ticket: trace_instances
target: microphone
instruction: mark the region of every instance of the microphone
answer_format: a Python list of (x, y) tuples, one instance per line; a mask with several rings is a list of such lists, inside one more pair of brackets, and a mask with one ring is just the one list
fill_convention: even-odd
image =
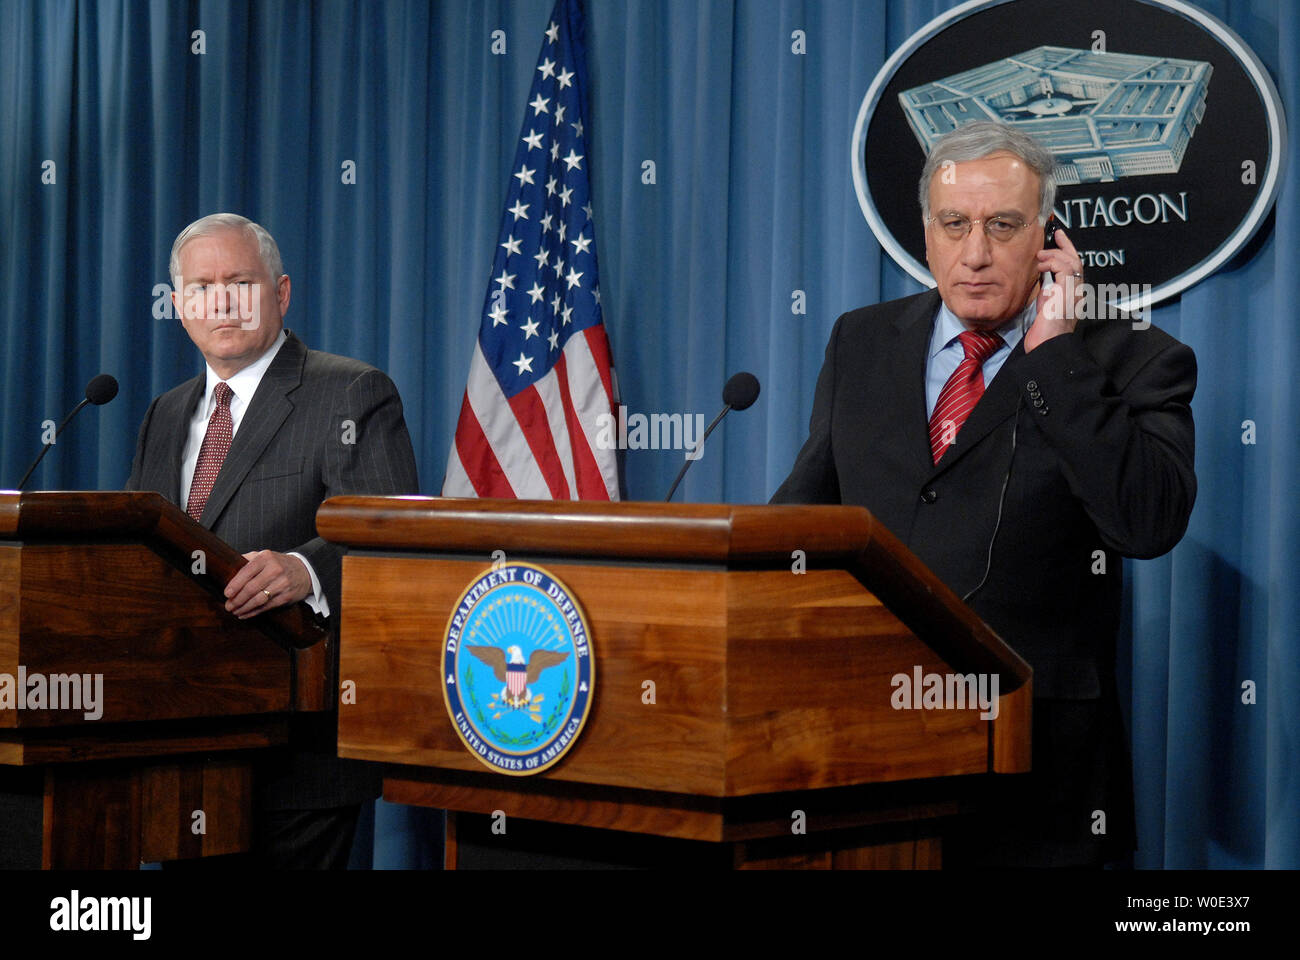
[(49, 443), (44, 445), (41, 451), (18, 483), (17, 489), (21, 490), (46, 454), (67, 425), (80, 410), (88, 404), (103, 405), (115, 398), (119, 389), (118, 381), (112, 376), (107, 374), (100, 374), (91, 379), (85, 390), (85, 397), (64, 419), (58, 427), (54, 436)]
[(69, 416), (70, 417), (88, 402), (94, 405), (103, 405), (114, 399), (119, 391), (119, 382), (110, 374), (98, 374), (88, 383), (85, 392), (85, 402), (81, 403)]
[[(709, 425), (694, 450), (697, 459), (705, 441), (716, 426), (731, 409), (740, 410), (746, 409), (754, 403), (758, 397), (761, 389), (758, 379), (750, 372), (739, 372), (731, 377), (724, 386), (722, 398), (725, 406)], [(665, 502), (670, 502), (677, 488), (693, 460), (688, 452), (684, 463), (665, 498)]]

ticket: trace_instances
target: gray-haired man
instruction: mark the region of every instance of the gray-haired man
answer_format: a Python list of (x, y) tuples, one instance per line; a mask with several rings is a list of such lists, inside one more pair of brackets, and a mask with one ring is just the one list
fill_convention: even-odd
[[(1071, 240), (1058, 230), (1056, 248), (1044, 249), (1044, 226), (1052, 210), (1051, 153), (1005, 123), (981, 122), (963, 126), (936, 143), (918, 184), (928, 260), (937, 290), (844, 314), (833, 329), (816, 390), (809, 437), (773, 502), (860, 504), (869, 509), (1035, 668), (1033, 774), (988, 782), (944, 851), (949, 865), (1087, 866), (1123, 857), (1134, 847), (1131, 776), (1116, 687), (1114, 643), (1120, 620), (1121, 556), (1155, 557), (1171, 549), (1183, 536), (1194, 499), (1192, 398), (1197, 374), (1193, 352), (1156, 328), (1075, 318), (1083, 291), (1081, 260)], [(1057, 283), (1040, 282), (1049, 270)]]
[[(227, 610), (241, 618), (305, 599), (322, 614), (338, 619), (342, 551), (315, 535), (315, 512), (325, 498), (343, 494), (407, 494), (419, 492), (415, 461), (397, 390), (385, 373), (358, 361), (308, 349), (282, 325), (292, 291), (274, 240), (263, 227), (235, 214), (214, 214), (196, 221), (179, 234), (172, 248), (173, 299), (186, 331), (205, 360), (206, 371), (154, 400), (141, 426), (128, 490), (157, 490), (244, 554), (250, 561), (226, 586)], [(360, 803), (379, 795), (379, 783), (374, 768), (336, 758), (336, 713), (312, 717), (297, 730), (298, 749), (266, 766), (260, 785), (255, 848), (258, 863), (274, 868), (345, 867)]]

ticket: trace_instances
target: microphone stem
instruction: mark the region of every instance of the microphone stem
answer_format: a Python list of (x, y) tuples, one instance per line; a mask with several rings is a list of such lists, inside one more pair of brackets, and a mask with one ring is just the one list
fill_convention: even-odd
[(698, 444), (696, 449), (702, 449), (704, 443), (710, 434), (723, 418), (732, 408), (728, 403), (719, 413), (708, 426)]
[[(732, 409), (730, 403), (724, 407), (708, 426), (694, 449), (697, 451), (702, 450), (705, 441), (724, 416)], [(665, 502), (670, 502), (677, 488), (684, 476), (692, 461), (688, 454), (665, 499)]]
[(90, 403), (89, 398), (82, 400), (63, 420), (59, 425), (53, 438), (43, 448), (40, 453), (19, 482), (17, 489), (21, 490), (49, 450), (53, 446), (64, 429), (71, 420), (82, 408)]

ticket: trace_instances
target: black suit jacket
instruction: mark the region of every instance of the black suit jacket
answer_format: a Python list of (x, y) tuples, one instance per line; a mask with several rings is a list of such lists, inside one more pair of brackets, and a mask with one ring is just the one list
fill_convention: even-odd
[[(835, 324), (818, 381), (808, 439), (773, 502), (864, 505), (961, 597), (975, 591), (968, 604), (1034, 668), (1034, 767), (1039, 783), (1032, 802), (1005, 816), (1003, 843), (1020, 846), (1006, 861), (1044, 865), (1110, 859), (1131, 845), (1132, 806), (1127, 753), (1115, 689), (1115, 640), (1120, 618), (1122, 576), (1120, 556), (1153, 557), (1172, 549), (1184, 533), (1195, 497), (1191, 401), (1197, 379), (1193, 351), (1154, 327), (1137, 331), (1126, 321), (1081, 322), (1074, 333), (1049, 339), (1027, 355), (1019, 344), (990, 384), (937, 467), (931, 460), (925, 387), (926, 356), (941, 297), (933, 291), (844, 314)], [(1100, 852), (1088, 820), (1097, 808), (1109, 813), (1112, 845)], [(1034, 836), (1007, 841), (1018, 830)]]
[[(342, 548), (324, 541), (315, 532), (315, 513), (325, 498), (345, 494), (395, 495), (419, 492), (415, 461), (397, 390), (387, 374), (359, 361), (310, 349), (290, 332), (264, 375), (246, 411), (199, 521), (241, 553), (264, 549), (300, 553), (311, 562), (329, 604), (333, 624), (339, 617)], [(262, 785), (265, 805), (274, 808), (312, 808), (336, 806), (378, 796), (379, 782), (374, 768), (336, 759), (336, 712), (310, 717), (296, 733), (304, 749), (283, 759)], [(153, 400), (141, 426), (128, 490), (154, 490), (180, 505), (181, 462), (191, 419), (204, 394), (207, 374), (201, 374)], [(330, 642), (337, 659), (337, 642)]]
[(1036, 697), (1094, 699), (1113, 666), (1113, 643), (1120, 615), (1121, 573), (1118, 555), (1148, 558), (1167, 552), (1182, 538), (1195, 497), (1191, 400), (1197, 378), (1193, 351), (1154, 327), (1139, 331), (1122, 321), (1081, 322), (1075, 333), (1050, 339), (1028, 355), (1017, 345), (936, 467), (931, 460), (925, 390), (926, 354), (940, 299), (933, 291), (844, 314), (835, 325), (818, 382), (808, 440), (773, 502), (864, 504), (961, 597), (985, 581), (969, 602), (973, 609), (1033, 666)]

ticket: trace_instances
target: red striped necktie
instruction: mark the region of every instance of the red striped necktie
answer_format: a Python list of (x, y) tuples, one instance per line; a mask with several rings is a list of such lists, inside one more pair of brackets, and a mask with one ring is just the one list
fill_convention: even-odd
[(226, 382), (219, 382), (214, 389), (217, 405), (209, 421), (204, 439), (201, 446), (187, 502), (186, 513), (197, 522), (201, 516), (213, 486), (232, 443), (233, 431), (230, 404), (233, 392)]
[(944, 386), (938, 398), (930, 423), (930, 438), (933, 461), (937, 465), (949, 446), (954, 442), (958, 432), (984, 391), (982, 364), (1004, 343), (999, 335), (975, 331), (963, 331), (958, 337), (966, 355)]

